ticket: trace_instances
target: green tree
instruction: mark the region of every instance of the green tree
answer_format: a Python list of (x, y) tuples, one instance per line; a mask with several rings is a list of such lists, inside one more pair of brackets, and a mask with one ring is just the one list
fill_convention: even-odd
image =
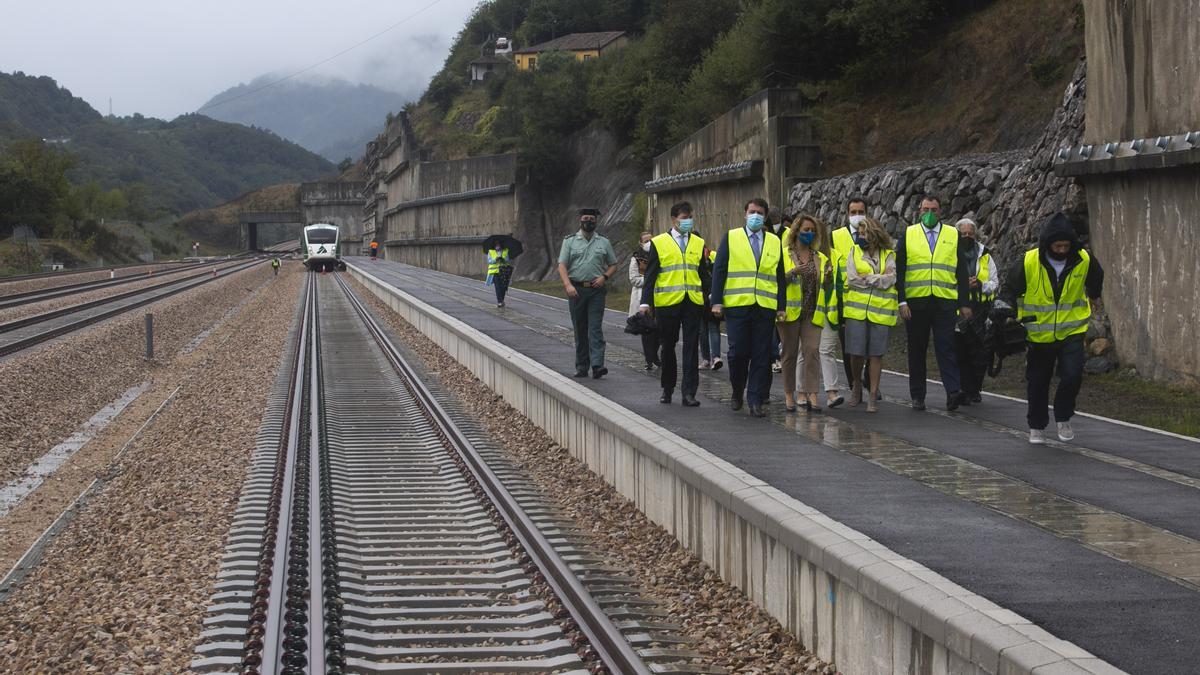
[(0, 227), (7, 236), (15, 225), (24, 224), (31, 226), (40, 236), (49, 233), (57, 223), (67, 220), (71, 216), (70, 185), (65, 173), (74, 165), (74, 160), (70, 155), (48, 147), (38, 139), (24, 139), (12, 142), (6, 149), (0, 168)]

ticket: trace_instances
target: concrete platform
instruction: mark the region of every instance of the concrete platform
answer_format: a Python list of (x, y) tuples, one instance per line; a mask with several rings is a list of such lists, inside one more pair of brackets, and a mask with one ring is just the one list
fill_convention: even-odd
[[(904, 377), (884, 377), (885, 404), (877, 415), (845, 408), (822, 415), (789, 414), (776, 402), (765, 421), (729, 411), (727, 371), (701, 371), (701, 408), (659, 405), (657, 376), (644, 373), (639, 338), (622, 333), (624, 313), (610, 311), (606, 319), (610, 375), (602, 380), (558, 378), (573, 372), (573, 349), (565, 299), (512, 290), (502, 310), (479, 281), (359, 257), (348, 263), (420, 302), (399, 299), (413, 316), (432, 317), (422, 329), (474, 343), (459, 356), (490, 385), (503, 382), (492, 371), (524, 369), (524, 385), (501, 393), (557, 438), (573, 435), (576, 444), (564, 442), (724, 575), (761, 602), (822, 656), (835, 659), (845, 672), (1106, 672), (1104, 661), (1134, 673), (1197, 673), (1200, 629), (1200, 442), (1098, 419), (1076, 418), (1076, 443), (1030, 447), (1025, 438), (1024, 403), (985, 395), (985, 403), (958, 412), (909, 410)], [(650, 494), (621, 467), (607, 466), (625, 442), (661, 467), (707, 495), (725, 495), (715, 509), (736, 513), (739, 528), (763, 534), (737, 543), (699, 540), (678, 496)], [(838, 604), (865, 625), (886, 626), (873, 612), (887, 612), (893, 627), (875, 636), (841, 626)], [(597, 412), (584, 431), (564, 428), (558, 404), (586, 417), (588, 407)], [(760, 580), (796, 576), (785, 589), (758, 587)], [(778, 542), (795, 554), (781, 564), (771, 548)], [(831, 644), (831, 637), (857, 635), (857, 645)], [(872, 641), (888, 644), (889, 657), (872, 652)], [(797, 527), (779, 527), (776, 515)]]

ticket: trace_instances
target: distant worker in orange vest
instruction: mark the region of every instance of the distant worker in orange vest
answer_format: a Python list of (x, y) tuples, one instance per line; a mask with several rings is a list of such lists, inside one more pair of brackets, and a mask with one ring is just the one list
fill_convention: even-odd
[(370, 256), (372, 260), (376, 260), (377, 258), (378, 249), (379, 245), (377, 241), (372, 241), (370, 244)]

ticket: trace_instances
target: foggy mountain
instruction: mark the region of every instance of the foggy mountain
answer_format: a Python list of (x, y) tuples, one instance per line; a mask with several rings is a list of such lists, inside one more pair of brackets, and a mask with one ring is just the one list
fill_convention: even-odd
[(378, 87), (329, 78), (313, 78), (288, 80), (252, 94), (246, 93), (277, 79), (278, 75), (263, 75), (247, 84), (240, 84), (213, 97), (198, 111), (215, 119), (265, 128), (335, 162), (347, 157), (356, 160), (363, 155), (366, 143), (380, 131), (389, 112), (399, 111), (406, 101), (417, 97), (385, 90)]

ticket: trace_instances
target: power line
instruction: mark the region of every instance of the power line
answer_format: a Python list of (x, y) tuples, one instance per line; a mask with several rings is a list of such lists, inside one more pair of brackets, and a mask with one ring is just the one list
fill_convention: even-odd
[(391, 31), (421, 14), (439, 3), (443, 0), (433, 0), (431, 2), (405, 17), (376, 33), (320, 61), (288, 75), (232, 97), (204, 105), (194, 112), (198, 112), (232, 102), (257, 93), (321, 66)]

